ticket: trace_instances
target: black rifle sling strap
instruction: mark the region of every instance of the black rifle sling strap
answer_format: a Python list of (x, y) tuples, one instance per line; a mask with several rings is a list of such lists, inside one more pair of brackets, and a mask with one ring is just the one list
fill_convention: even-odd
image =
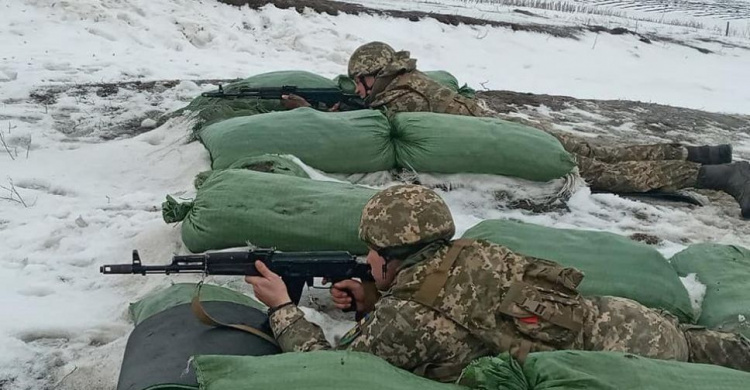
[(198, 319), (202, 323), (209, 326), (218, 327), (223, 327), (235, 329), (250, 333), (263, 339), (277, 346), (279, 345), (274, 338), (263, 332), (251, 326), (242, 324), (225, 324), (211, 317), (204, 309), (200, 301), (200, 293), (202, 286), (202, 282), (200, 282), (197, 287), (196, 293), (192, 299), (191, 308), (193, 313)]
[(414, 301), (421, 303), (429, 307), (433, 307), (436, 299), (447, 281), (450, 271), (458, 256), (464, 247), (470, 245), (474, 241), (467, 239), (459, 239), (454, 242), (448, 251), (447, 255), (442, 260), (437, 270), (431, 274), (427, 275), (420, 288), (413, 296)]

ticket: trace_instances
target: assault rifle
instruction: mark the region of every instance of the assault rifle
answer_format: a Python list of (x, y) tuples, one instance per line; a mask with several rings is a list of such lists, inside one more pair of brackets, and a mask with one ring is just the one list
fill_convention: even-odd
[(357, 94), (348, 94), (343, 92), (337, 88), (300, 88), (296, 86), (268, 87), (251, 88), (247, 87), (242, 87), (234, 92), (226, 92), (221, 84), (217, 91), (203, 92), (200, 96), (214, 98), (249, 98), (264, 99), (281, 100), (283, 95), (293, 94), (301, 97), (308, 101), (311, 105), (316, 105), (323, 102), (327, 107), (331, 107), (337, 103), (342, 103), (355, 108), (367, 108), (364, 102)]
[[(200, 273), (207, 275), (243, 275), (256, 276), (260, 275), (255, 266), (255, 261), (260, 260), (272, 271), (284, 279), (290, 298), (298, 305), (305, 283), (313, 287), (313, 277), (322, 277), (331, 283), (353, 278), (358, 278), (365, 282), (374, 282), (368, 264), (358, 262), (356, 257), (345, 251), (291, 252), (281, 252), (268, 249), (254, 249), (256, 250), (215, 252), (192, 255), (174, 255), (171, 263), (166, 265), (143, 265), (137, 250), (132, 252), (132, 263), (104, 265), (99, 268), (102, 274), (168, 274)], [(357, 308), (353, 306), (344, 311), (351, 311)]]

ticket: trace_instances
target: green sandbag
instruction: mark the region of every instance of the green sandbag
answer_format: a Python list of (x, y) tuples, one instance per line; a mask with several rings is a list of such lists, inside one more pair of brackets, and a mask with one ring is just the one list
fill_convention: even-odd
[[(466, 84), (460, 87), (457, 79), (449, 72), (442, 70), (438, 70), (434, 71), (428, 71), (422, 72), (427, 76), (433, 80), (453, 90), (466, 97), (473, 98), (475, 97), (475, 90), (470, 87)], [(346, 75), (340, 75), (332, 79), (344, 93), (354, 93), (356, 88), (354, 81)]]
[[(192, 283), (178, 283), (167, 288), (153, 292), (129, 306), (129, 313), (136, 326), (146, 319), (165, 310), (183, 304), (191, 302), (196, 291), (196, 284)], [(265, 310), (264, 306), (248, 296), (230, 289), (214, 285), (204, 284), (201, 290), (201, 302), (218, 301), (231, 302), (256, 308), (260, 310)]]
[[(649, 359), (631, 354), (615, 352), (561, 351), (532, 353), (527, 356), (522, 369), (507, 354), (492, 358), (483, 358), (476, 361), (466, 368), (460, 383), (472, 384), (474, 389), (491, 390), (619, 390), (625, 389), (656, 390), (674, 389), (687, 390), (736, 390), (747, 389), (750, 378), (750, 373), (713, 365), (689, 363), (666, 360)], [(508, 377), (517, 377), (521, 375), (526, 378), (527, 383), (515, 381), (502, 382), (497, 379)], [(482, 382), (471, 382), (478, 374), (481, 380), (487, 376), (496, 378)]]
[[(165, 119), (179, 115), (189, 111), (198, 119), (193, 129), (196, 131), (212, 123), (234, 117), (254, 115), (269, 112), (286, 110), (281, 104), (279, 100), (263, 100), (255, 98), (240, 98), (236, 99), (218, 98), (213, 98), (198, 96), (187, 106), (175, 112)], [(245, 79), (223, 85), (223, 89), (228, 93), (235, 92), (242, 88), (250, 88), (296, 86), (302, 88), (337, 88), (336, 83), (325, 77), (305, 71), (293, 70), (285, 70), (258, 74)]]
[(652, 308), (665, 309), (677, 316), (683, 322), (694, 322), (694, 315), (688, 294), (677, 274), (663, 256), (654, 248), (618, 235), (606, 232), (551, 228), (532, 224), (507, 220), (484, 220), (464, 233), (464, 238), (483, 239), (507, 247), (520, 254), (557, 262), (565, 266), (577, 268), (586, 275), (578, 290), (585, 295), (614, 296), (628, 298)]
[(409, 372), (395, 367), (380, 358), (368, 353), (345, 351), (315, 351), (306, 353), (294, 352), (258, 357), (203, 355), (195, 357), (193, 364), (202, 390), (245, 390), (250, 388), (257, 389), (290, 389), (320, 390), (343, 389), (374, 390), (434, 390), (463, 389), (458, 386), (440, 383), (420, 377)]
[(284, 154), (296, 156), (306, 164), (326, 172), (337, 173), (359, 173), (379, 171), (391, 169), (395, 164), (395, 157), (390, 137), (390, 126), (385, 116), (377, 110), (362, 110), (343, 112), (323, 112), (308, 108), (300, 108), (289, 111), (228, 119), (204, 128), (200, 133), (200, 138), (211, 154), (213, 170), (224, 169), (243, 158), (266, 154)]
[(543, 182), (562, 177), (571, 172), (576, 166), (574, 159), (553, 136), (538, 129), (516, 123), (494, 118), (486, 118), (430, 113), (399, 113), (392, 118), (391, 123), (394, 129), (394, 141), (397, 165), (421, 172), (444, 173), (476, 173), (502, 175)]
[(750, 280), (750, 250), (739, 246), (704, 243), (691, 245), (671, 258), (672, 265), (679, 275), (697, 274), (698, 281), (706, 286), (706, 291), (702, 306), (702, 311), (697, 323), (713, 329), (731, 332), (738, 332), (750, 338)]
[(475, 97), (475, 90), (471, 88), (466, 84), (460, 87), (457, 78), (449, 72), (442, 70), (438, 70), (436, 71), (425, 71), (424, 73), (429, 77), (445, 86), (449, 87), (453, 90), (466, 97), (473, 98)]
[(510, 358), (509, 354), (505, 353), (498, 357), (482, 357), (471, 362), (463, 371), (458, 382), (459, 384), (473, 389), (488, 390), (502, 389), (505, 390), (528, 390), (529, 386), (520, 364), (514, 359)]
[[(309, 176), (302, 167), (293, 161), (291, 157), (279, 155), (267, 155), (249, 157), (241, 159), (230, 165), (227, 169), (246, 169), (261, 172), (265, 172), (292, 176), (304, 178), (309, 178)], [(199, 173), (194, 180), (194, 185), (197, 190), (205, 181), (214, 171), (205, 171)]]
[[(250, 244), (265, 248), (273, 247), (283, 251), (304, 251), (337, 250), (348, 251), (354, 254), (365, 254), (368, 248), (358, 239), (358, 227), (363, 207), (376, 190), (350, 184), (318, 181), (290, 176), (258, 172), (241, 169), (232, 169), (213, 173), (203, 184), (197, 192), (195, 200), (186, 205), (190, 207), (181, 224), (182, 240), (190, 251), (197, 252), (243, 246)], [(165, 201), (163, 213), (167, 218), (171, 205)]]

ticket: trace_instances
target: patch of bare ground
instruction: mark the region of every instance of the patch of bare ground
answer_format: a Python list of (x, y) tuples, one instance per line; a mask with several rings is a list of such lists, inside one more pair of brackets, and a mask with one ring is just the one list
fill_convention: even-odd
[(702, 42), (709, 43), (713, 43), (721, 45), (722, 47), (731, 48), (737, 48), (746, 50), (750, 50), (750, 46), (743, 45), (736, 43), (724, 41), (719, 39), (707, 38), (697, 38), (697, 40)]
[(577, 39), (577, 35), (582, 29), (572, 27), (530, 24), (522, 24), (507, 22), (493, 21), (458, 15), (431, 13), (418, 11), (384, 10), (367, 7), (358, 4), (334, 1), (320, 0), (216, 0), (222, 3), (237, 6), (248, 6), (254, 9), (270, 4), (282, 9), (294, 9), (301, 13), (306, 9), (310, 9), (316, 12), (335, 16), (339, 14), (385, 16), (410, 20), (415, 22), (425, 18), (432, 18), (442, 23), (455, 26), (461, 24), (510, 28), (514, 31), (523, 31), (550, 34), (557, 37)]
[[(750, 136), (750, 116), (746, 115), (717, 113), (659, 104), (624, 100), (606, 100), (578, 99), (566, 96), (524, 93), (509, 91), (477, 91), (477, 97), (485, 101), (490, 108), (509, 117), (525, 117), (532, 122), (536, 121), (542, 126), (546, 126), (613, 137), (622, 141), (636, 139), (649, 141), (662, 141), (682, 142), (693, 144), (704, 143), (708, 141), (725, 142), (733, 140), (743, 140)], [(742, 157), (750, 159), (750, 155)]]
[[(71, 84), (40, 87), (31, 92), (28, 101), (4, 100), (4, 104), (24, 104), (39, 107), (38, 111), (51, 115), (55, 122), (54, 128), (71, 138), (86, 138), (103, 141), (134, 136), (150, 130), (152, 126), (143, 126), (145, 120), (150, 119), (156, 123), (167, 111), (159, 106), (165, 99), (165, 94), (184, 80), (156, 80), (154, 81), (129, 81), (110, 83)], [(137, 113), (130, 112), (126, 102), (135, 94), (146, 95), (147, 107)], [(56, 108), (55, 105), (62, 96), (74, 97), (78, 103), (76, 107)], [(236, 79), (202, 79), (192, 81), (198, 85), (225, 83), (236, 81)], [(8, 120), (31, 121), (39, 118), (8, 117), (1, 119)]]
[[(673, 142), (694, 145), (729, 143), (733, 144), (746, 143), (750, 136), (750, 116), (746, 115), (718, 113), (665, 105), (623, 100), (607, 100), (577, 99), (573, 97), (503, 91), (478, 91), (477, 96), (502, 117), (538, 128), (561, 131), (568, 131), (591, 137), (588, 142), (595, 145), (624, 145)], [(730, 196), (718, 191), (690, 189), (671, 193), (619, 194), (621, 196), (655, 205), (666, 205), (688, 209), (710, 204), (730, 220), (737, 219), (739, 212), (738, 204)], [(734, 150), (734, 159), (750, 160), (750, 152), (743, 150)]]

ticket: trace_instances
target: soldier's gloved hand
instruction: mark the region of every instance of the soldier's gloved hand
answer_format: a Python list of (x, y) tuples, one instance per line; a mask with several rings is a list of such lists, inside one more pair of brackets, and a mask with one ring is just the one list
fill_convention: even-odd
[(261, 276), (246, 276), (245, 281), (253, 286), (253, 290), (256, 298), (270, 308), (274, 308), (286, 303), (291, 302), (286, 286), (282, 278), (267, 268), (265, 264), (260, 261), (256, 261), (255, 266)]
[(310, 103), (303, 98), (297, 95), (291, 94), (287, 95), (281, 95), (281, 105), (287, 109), (293, 109), (301, 107), (311, 107)]
[(356, 303), (356, 308), (358, 313), (366, 313), (371, 311), (374, 307), (374, 302), (368, 302), (364, 286), (359, 281), (348, 279), (334, 284), (330, 291), (333, 300), (336, 307), (343, 310), (349, 308), (351, 305), (353, 296)]

